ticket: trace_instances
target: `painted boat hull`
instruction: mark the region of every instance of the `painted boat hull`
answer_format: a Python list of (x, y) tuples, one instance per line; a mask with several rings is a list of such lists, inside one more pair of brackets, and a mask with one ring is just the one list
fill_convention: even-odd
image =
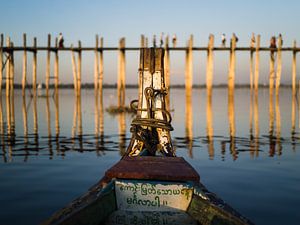
[[(108, 225), (117, 224), (207, 224), (254, 224), (241, 215), (217, 196), (206, 189), (204, 185), (200, 183), (200, 178), (196, 171), (182, 158), (178, 157), (147, 157), (133, 158), (127, 156), (106, 172), (105, 176), (84, 195), (56, 213), (50, 218), (42, 224), (46, 225), (55, 224), (71, 225), (76, 224), (81, 225), (85, 224), (94, 225), (104, 224)], [(161, 166), (168, 166), (168, 171), (162, 170)]]

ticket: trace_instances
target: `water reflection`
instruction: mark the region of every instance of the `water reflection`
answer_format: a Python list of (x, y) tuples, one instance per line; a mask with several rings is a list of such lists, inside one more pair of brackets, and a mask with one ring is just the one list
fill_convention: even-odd
[[(286, 100), (291, 96), (288, 89), (282, 90), (283, 94), (276, 96), (275, 91), (269, 91), (269, 96), (264, 89), (259, 91), (251, 90), (216, 90), (214, 94), (198, 90), (187, 89), (173, 92), (171, 99), (174, 103), (174, 116), (173, 124), (175, 130), (172, 134), (177, 151), (186, 150), (189, 157), (193, 157), (197, 154), (205, 152), (206, 157), (212, 160), (219, 158), (237, 160), (241, 155), (245, 156), (249, 154), (250, 158), (281, 156), (286, 148), (296, 150), (300, 143), (298, 122), (299, 118), (299, 104), (297, 96), (292, 97), (292, 101)], [(50, 160), (59, 157), (64, 157), (69, 151), (82, 152), (94, 152), (98, 157), (109, 151), (115, 151), (123, 156), (129, 141), (127, 135), (131, 115), (123, 112), (114, 116), (109, 115), (105, 110), (109, 103), (107, 89), (102, 93), (88, 94), (88, 101), (82, 101), (82, 95), (73, 96), (72, 91), (68, 94), (60, 95), (58, 91), (51, 97), (33, 97), (23, 96), (17, 91), (17, 95), (4, 96), (0, 97), (0, 142), (2, 161), (9, 162), (19, 159), (27, 161), (34, 156), (48, 156)], [(64, 107), (60, 111), (60, 102), (70, 102), (70, 107)], [(194, 112), (198, 107), (200, 101), (200, 111)], [(247, 120), (242, 119), (240, 115), (246, 116)], [(185, 119), (183, 123), (179, 122), (180, 118)], [(180, 135), (181, 127), (184, 133)], [(289, 120), (283, 119), (292, 116)], [(239, 96), (245, 94), (244, 98)], [(206, 105), (201, 104), (206, 101)], [(71, 97), (72, 101), (67, 100)], [(180, 106), (184, 103), (185, 107)], [(201, 96), (205, 96), (204, 100)]]

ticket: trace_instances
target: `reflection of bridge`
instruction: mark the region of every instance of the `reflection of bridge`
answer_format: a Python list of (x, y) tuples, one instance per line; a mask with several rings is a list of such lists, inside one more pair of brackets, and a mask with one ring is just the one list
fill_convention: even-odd
[[(125, 47), (125, 38), (121, 38), (118, 47), (104, 47), (103, 43), (103, 39), (96, 36), (95, 47), (82, 47), (80, 40), (77, 46), (59, 48), (56, 38), (55, 46), (51, 46), (51, 37), (49, 34), (47, 47), (38, 47), (36, 37), (33, 41), (33, 46), (27, 46), (26, 37), (26, 33), (23, 36), (23, 46), (19, 47), (14, 45), (8, 36), (5, 47), (4, 42), (4, 38), (1, 34), (0, 45), (0, 74), (0, 84), (4, 78), (6, 81), (6, 93), (9, 94), (14, 85), (14, 70), (15, 66), (14, 53), (19, 51), (23, 52), (23, 61), (22, 84), (23, 94), (24, 96), (26, 86), (32, 86), (32, 95), (36, 95), (37, 79), (37, 52), (42, 51), (47, 51), (45, 78), (46, 95), (49, 95), (50, 80), (54, 78), (54, 86), (56, 90), (59, 86), (59, 52), (67, 51), (71, 52), (72, 67), (75, 93), (76, 95), (80, 94), (82, 75), (82, 51), (93, 51), (95, 55), (94, 74), (94, 84), (95, 90), (102, 89), (103, 79), (103, 53), (106, 51), (118, 51), (119, 56), (118, 61), (118, 92), (119, 102), (122, 103), (124, 99), (124, 95), (126, 63), (125, 53), (128, 51), (138, 51), (142, 48), (148, 47), (148, 40), (142, 34), (140, 47)], [(192, 55), (193, 51), (207, 51), (207, 62), (206, 83), (207, 89), (211, 89), (213, 82), (213, 55), (215, 51), (226, 51), (230, 52), (229, 61), (228, 87), (233, 88), (235, 84), (235, 61), (237, 51), (246, 51), (250, 52), (250, 88), (258, 89), (259, 85), (259, 77), (260, 51), (266, 51), (270, 52), (270, 64), (269, 85), (271, 90), (275, 84), (276, 90), (278, 90), (280, 86), (282, 62), (282, 52), (287, 51), (293, 53), (292, 64), (292, 83), (293, 93), (296, 93), (296, 86), (297, 82), (296, 73), (296, 53), (300, 51), (300, 48), (296, 47), (296, 43), (291, 47), (282, 47), (282, 40), (279, 36), (277, 48), (260, 47), (260, 35), (253, 37), (256, 41), (250, 41), (250, 47), (237, 47), (235, 35), (231, 38), (230, 47), (216, 47), (214, 44), (214, 35), (209, 35), (208, 47), (197, 47), (193, 46), (193, 36), (190, 37), (186, 47), (176, 47), (174, 42), (172, 48), (169, 44), (169, 39), (167, 36), (163, 47), (166, 51), (165, 58), (165, 62), (166, 86), (169, 87), (170, 68), (170, 51), (184, 51), (186, 54), (186, 68), (185, 85), (188, 89), (193, 83), (193, 76), (192, 65), (193, 59)], [(27, 52), (33, 52), (32, 69), (32, 85), (27, 85)], [(51, 52), (54, 52), (54, 76), (50, 77), (50, 62)], [(275, 72), (275, 62), (277, 62), (277, 67)], [(77, 61), (74, 53), (78, 54)], [(5, 77), (3, 75), (6, 70)]]
[[(63, 156), (69, 151), (76, 151), (83, 152), (90, 151), (95, 152), (100, 155), (107, 151), (119, 151), (121, 155), (125, 152), (127, 130), (126, 125), (126, 120), (127, 114), (123, 112), (117, 115), (119, 138), (114, 140), (112, 133), (105, 132), (105, 128), (110, 129), (111, 124), (104, 124), (104, 115), (103, 96), (98, 94), (94, 95), (94, 116), (92, 119), (94, 126), (94, 131), (90, 126), (87, 132), (83, 128), (87, 118), (82, 116), (82, 112), (81, 96), (74, 96), (73, 120), (71, 120), (70, 135), (65, 136), (60, 133), (69, 125), (63, 122), (66, 118), (61, 118), (60, 113), (63, 105), (59, 100), (59, 94), (57, 91), (53, 97), (39, 98), (35, 97), (31, 98), (19, 96), (17, 101), (22, 100), (21, 110), (21, 119), (16, 118), (17, 113), (15, 109), (15, 96), (0, 97), (0, 146), (2, 153), (3, 161), (9, 161), (18, 156), (22, 156), (25, 160), (32, 155), (45, 154), (51, 158), (56, 155)], [(236, 121), (235, 102), (234, 93), (228, 92), (227, 110), (228, 134), (223, 137), (218, 136), (214, 132), (214, 114), (213, 99), (211, 95), (206, 95), (206, 137), (196, 137), (193, 131), (195, 122), (199, 120), (199, 113), (193, 113), (193, 96), (190, 89), (186, 92), (185, 103), (185, 128), (185, 139), (175, 138), (175, 146), (179, 148), (183, 147), (188, 150), (188, 155), (193, 158), (193, 150), (199, 141), (203, 145), (207, 147), (208, 155), (209, 159), (214, 159), (215, 155), (229, 153), (233, 159), (237, 159), (241, 148), (245, 149), (249, 152), (251, 157), (258, 157), (261, 149), (268, 146), (269, 152), (269, 156), (282, 155), (282, 143), (286, 141), (282, 138), (281, 123), (285, 124), (289, 122), (282, 119), (280, 107), (280, 95), (276, 95), (271, 92), (267, 101), (269, 105), (263, 106), (258, 97), (258, 93), (254, 91), (250, 91), (249, 102), (249, 138), (241, 138), (236, 130), (240, 121)], [(300, 125), (296, 124), (296, 116), (300, 117), (300, 108), (296, 97), (292, 97), (290, 126), (291, 140), (288, 142), (294, 150), (299, 143), (299, 131)], [(260, 118), (259, 109), (268, 107), (268, 114), (265, 118), (269, 119), (268, 131), (269, 135), (265, 136), (260, 133)], [(23, 136), (15, 133), (16, 127), (23, 132)], [(42, 119), (37, 117), (41, 115), (41, 111), (46, 111)], [(216, 148), (221, 143), (222, 151), (220, 152), (219, 146), (216, 154), (215, 152)], [(264, 120), (262, 124), (267, 124)]]

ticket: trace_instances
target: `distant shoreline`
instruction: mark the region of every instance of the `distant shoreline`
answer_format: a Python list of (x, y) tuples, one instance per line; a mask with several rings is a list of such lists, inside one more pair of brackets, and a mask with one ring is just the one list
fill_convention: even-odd
[[(94, 89), (94, 84), (92, 83), (86, 83), (81, 85), (82, 90), (83, 89)], [(62, 89), (72, 89), (74, 88), (73, 84), (59, 84), (59, 88)], [(117, 89), (117, 84), (104, 84), (102, 89)], [(170, 88), (175, 89), (184, 89), (186, 85), (182, 84), (173, 84), (175, 85), (170, 85)], [(138, 88), (138, 84), (128, 84), (124, 86), (127, 89), (134, 89)], [(237, 84), (236, 83), (235, 88), (250, 88), (250, 84)], [(213, 85), (213, 88), (227, 88), (229, 84), (216, 84), (218, 85)], [(200, 85), (193, 85), (193, 89), (207, 88), (206, 87), (205, 83)], [(281, 84), (280, 87), (285, 88), (290, 88), (293, 86), (290, 84)], [(20, 84), (14, 84), (14, 88), (17, 89), (22, 89), (22, 85)], [(269, 85), (260, 84), (258, 88), (269, 88)], [(54, 85), (52, 84), (48, 86), (50, 89), (54, 89)], [(27, 85), (26, 84), (26, 88), (32, 88), (31, 84)], [(2, 85), (2, 88), (5, 89), (5, 85), (6, 84)], [(42, 84), (43, 89), (45, 88), (45, 84)]]

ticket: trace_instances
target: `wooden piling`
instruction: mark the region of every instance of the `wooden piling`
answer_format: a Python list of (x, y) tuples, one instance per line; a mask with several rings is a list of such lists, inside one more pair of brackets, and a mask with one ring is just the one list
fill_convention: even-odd
[(23, 132), (25, 139), (26, 140), (27, 140), (28, 134), (28, 121), (27, 110), (26, 97), (24, 94), (23, 96), (22, 108), (23, 122)]
[[(55, 52), (54, 72), (55, 88), (55, 92), (57, 92), (59, 84), (59, 58), (58, 51), (57, 49)], [(58, 48), (58, 40), (56, 37), (55, 41), (55, 45), (56, 49)]]
[(260, 37), (262, 36), (258, 35), (257, 36), (256, 41), (255, 58), (255, 62), (254, 79), (254, 87), (256, 92), (258, 90), (259, 82), (259, 64), (260, 58), (259, 54), (260, 44)]
[(235, 85), (235, 61), (236, 55), (235, 57), (236, 41), (236, 37), (234, 34), (231, 39), (230, 57), (229, 67), (228, 80), (228, 89), (234, 89)]
[(3, 50), (4, 38), (2, 33), (0, 36), (0, 96), (2, 96), (2, 87), (3, 71)]
[(147, 47), (145, 45), (145, 36), (143, 35), (141, 35), (140, 47), (143, 48)]
[(49, 96), (49, 87), (50, 71), (50, 60), (51, 54), (50, 50), (51, 46), (51, 36), (49, 33), (48, 35), (47, 48), (47, 52), (46, 67), (46, 80), (45, 84), (46, 88), (46, 96)]
[(119, 54), (118, 73), (118, 80), (117, 84), (118, 96), (118, 106), (120, 107), (124, 107), (125, 103), (125, 38), (121, 38), (119, 42)]
[[(71, 54), (72, 67), (73, 77), (73, 83), (74, 87), (75, 95), (77, 95), (77, 67), (76, 63), (75, 54), (73, 50), (72, 49)], [(71, 45), (71, 48), (73, 48), (73, 45)]]
[(32, 82), (33, 93), (34, 97), (36, 95), (37, 81), (37, 49), (36, 51), (37, 43), (37, 39), (38, 38), (34, 37), (33, 42), (33, 63), (32, 61), (33, 65), (33, 72), (32, 77), (33, 75)]
[(280, 85), (281, 78), (282, 66), (282, 39), (281, 34), (278, 39), (278, 43), (277, 56), (277, 62), (276, 79), (276, 94), (278, 94)]
[(94, 54), (95, 52), (94, 63), (94, 89), (96, 93), (98, 89), (98, 85), (99, 71), (99, 56), (98, 51), (99, 39), (98, 35), (96, 35), (95, 40), (95, 50)]
[[(22, 78), (22, 95), (25, 96), (25, 92), (27, 77), (27, 52), (28, 51), (24, 50), (23, 55), (23, 61)], [(24, 33), (23, 36), (23, 46), (25, 50), (27, 45), (26, 41), (27, 43), (26, 33)]]
[[(10, 51), (7, 55), (8, 59), (7, 57), (6, 70), (6, 96), (9, 96), (10, 92), (10, 75), (11, 69), (10, 71), (11, 61), (11, 54)], [(7, 37), (6, 44), (7, 47), (10, 47), (11, 41), (10, 42), (10, 37)]]
[(82, 57), (81, 42), (82, 41), (78, 41), (78, 49), (79, 47), (78, 54), (78, 59), (77, 63), (78, 61), (77, 76), (77, 95), (79, 96), (81, 93), (81, 78), (82, 66), (81, 61)]
[(188, 45), (186, 51), (186, 60), (185, 77), (185, 88), (188, 89), (192, 89), (193, 81), (193, 57), (192, 53), (193, 43), (193, 35), (191, 35), (189, 41), (188, 40)]
[(104, 69), (103, 54), (103, 37), (101, 37), (100, 40), (100, 46), (101, 50), (98, 52), (100, 53), (99, 57), (100, 55), (99, 60), (100, 58), (99, 65), (99, 78), (98, 82), (99, 82), (98, 86), (99, 88), (99, 92), (102, 93), (103, 85), (103, 73)]
[[(11, 53), (10, 58), (11, 56), (10, 65), (11, 63), (10, 68), (10, 78), (9, 82), (10, 90), (10, 95), (14, 96), (13, 95), (14, 89), (14, 72), (15, 68), (14, 63), (14, 52), (12, 49)], [(13, 49), (14, 45), (13, 42), (12, 41), (10, 45)]]
[(273, 92), (274, 85), (275, 73), (275, 52), (276, 51), (272, 50), (270, 52), (270, 67), (269, 82), (269, 92)]
[(294, 48), (293, 52), (292, 67), (292, 96), (295, 96), (296, 94), (296, 61), (297, 63), (296, 56), (296, 39), (293, 44), (293, 48)]
[(210, 33), (208, 45), (207, 58), (206, 75), (206, 83), (207, 93), (210, 97), (212, 93), (213, 79), (213, 56), (214, 40), (214, 36), (211, 34)]
[(166, 109), (169, 110), (170, 110), (170, 60), (169, 43), (169, 36), (167, 36), (165, 40), (165, 48), (164, 65), (164, 71), (165, 85), (167, 93), (166, 98)]

